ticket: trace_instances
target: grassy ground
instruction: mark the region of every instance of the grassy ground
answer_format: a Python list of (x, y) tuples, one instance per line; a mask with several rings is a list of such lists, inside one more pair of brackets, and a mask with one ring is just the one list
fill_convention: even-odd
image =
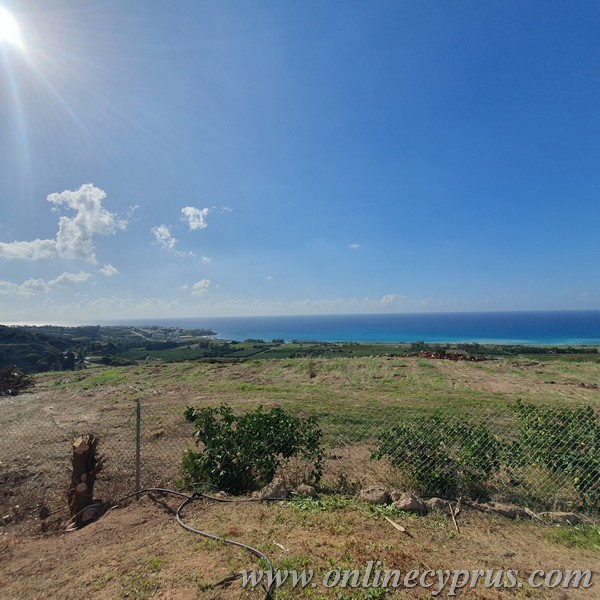
[[(38, 374), (33, 392), (0, 400), (3, 430), (0, 440), (0, 516), (9, 516), (0, 530), (0, 598), (259, 598), (260, 594), (241, 590), (237, 583), (225, 589), (213, 585), (231, 572), (256, 565), (241, 551), (189, 535), (174, 524), (169, 501), (161, 505), (145, 500), (107, 514), (100, 522), (70, 535), (51, 530), (40, 537), (39, 508), (58, 510), (49, 520), (63, 520), (72, 436), (87, 430), (99, 434), (107, 466), (97, 485), (97, 496), (113, 499), (132, 490), (134, 484), (135, 400), (142, 405), (142, 485), (175, 485), (183, 449), (192, 442), (191, 431), (181, 416), (185, 406), (209, 406), (226, 402), (238, 409), (281, 406), (295, 413), (318, 414), (325, 433), (326, 450), (325, 488), (349, 492), (368, 484), (400, 485), (397, 472), (384, 462), (370, 460), (370, 451), (378, 433), (405, 416), (440, 411), (457, 413), (487, 425), (500, 435), (510, 435), (515, 422), (512, 408), (519, 399), (531, 404), (573, 407), (588, 404), (600, 409), (600, 363), (591, 360), (556, 357), (549, 361), (521, 357), (477, 363), (402, 357), (379, 357), (263, 359), (239, 363), (162, 363), (123, 367), (99, 367), (75, 372)], [(513, 568), (528, 573), (537, 568), (598, 568), (599, 534), (597, 526), (551, 527), (532, 522), (515, 522), (467, 511), (461, 517), (461, 535), (445, 515), (418, 518), (392, 511), (385, 515), (347, 498), (326, 498), (319, 503), (304, 501), (271, 505), (195, 505), (185, 514), (192, 525), (258, 546), (281, 568), (311, 568), (320, 573), (332, 568), (364, 568), (367, 560), (379, 560), (391, 568)], [(479, 589), (467, 592), (467, 598), (598, 598), (598, 591), (531, 589), (526, 586), (510, 593)], [(284, 586), (277, 597), (383, 599), (381, 591), (296, 590)], [(538, 472), (530, 487), (546, 502), (557, 507), (569, 502), (571, 490), (546, 487)], [(408, 528), (412, 538), (395, 531), (383, 517), (387, 515)], [(398, 591), (398, 597), (432, 598), (430, 591)]]
[[(325, 478), (330, 487), (343, 479), (358, 484), (399, 483), (391, 469), (368, 458), (379, 433), (406, 416), (440, 411), (486, 425), (499, 437), (509, 437), (515, 433), (514, 405), (519, 399), (532, 404), (571, 407), (585, 405), (600, 407), (600, 363), (560, 359), (544, 362), (520, 358), (493, 360), (481, 363), (428, 360), (422, 358), (377, 356), (366, 358), (301, 358), (212, 364), (192, 361), (120, 367), (95, 367), (81, 371), (38, 374), (34, 392), (2, 400), (3, 434), (0, 438), (0, 489), (9, 490), (0, 502), (8, 507), (23, 485), (30, 485), (34, 506), (40, 494), (50, 502), (53, 496), (60, 498), (53, 481), (68, 469), (71, 436), (88, 430), (98, 434), (107, 459), (102, 494), (119, 493), (132, 483), (134, 464), (135, 434), (135, 399), (142, 404), (142, 480), (147, 484), (174, 484), (178, 476), (179, 461), (185, 446), (192, 443), (191, 430), (181, 417), (185, 406), (217, 405), (226, 401), (239, 411), (258, 406), (281, 406), (294, 413), (318, 414), (328, 451)], [(559, 506), (565, 493), (540, 486), (538, 495), (555, 494), (548, 501)]]

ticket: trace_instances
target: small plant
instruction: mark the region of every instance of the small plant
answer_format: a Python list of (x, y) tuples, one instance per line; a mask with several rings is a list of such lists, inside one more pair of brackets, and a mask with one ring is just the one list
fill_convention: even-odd
[(546, 538), (551, 541), (572, 548), (581, 548), (595, 550), (600, 550), (600, 527), (593, 525), (578, 525), (572, 526), (561, 525), (552, 529), (547, 533)]
[(388, 458), (393, 466), (398, 467), (419, 492), (425, 495), (453, 497), (462, 494), (473, 497), (481, 497), (486, 495), (488, 481), (500, 466), (501, 445), (487, 428), (449, 419), (435, 415), (404, 422), (384, 432), (379, 439), (379, 446), (372, 454), (371, 459)]
[(321, 444), (322, 433), (314, 416), (303, 418), (290, 415), (281, 408), (274, 408), (266, 412), (260, 407), (243, 415), (235, 415), (228, 405), (200, 409), (186, 408), (185, 418), (195, 426), (194, 440), (201, 449), (197, 452), (189, 448), (184, 455), (182, 465), (183, 480), (185, 484), (207, 483), (221, 490), (236, 494), (258, 489), (272, 481), (277, 470), (284, 462), (293, 457), (303, 458), (312, 464), (312, 481), (317, 482), (321, 477), (323, 455)]
[(154, 556), (150, 556), (134, 570), (121, 577), (121, 595), (126, 598), (148, 599), (154, 597), (163, 584), (159, 577), (160, 569), (160, 562), (158, 558)]

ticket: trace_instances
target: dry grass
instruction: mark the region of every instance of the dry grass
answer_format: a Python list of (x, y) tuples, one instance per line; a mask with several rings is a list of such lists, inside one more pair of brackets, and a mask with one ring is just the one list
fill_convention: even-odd
[[(352, 501), (331, 501), (318, 508), (316, 503), (293, 503), (226, 505), (198, 501), (185, 512), (186, 522), (205, 531), (235, 539), (258, 548), (269, 556), (278, 569), (313, 569), (318, 582), (329, 569), (364, 569), (369, 560), (381, 561), (383, 568), (399, 569), (404, 573), (413, 569), (517, 569), (523, 578), (536, 569), (591, 569), (598, 579), (598, 550), (564, 545), (561, 537), (550, 535), (555, 530), (532, 522), (514, 522), (466, 510), (460, 515), (461, 535), (456, 532), (449, 517), (434, 513), (425, 518), (393, 513), (393, 519), (406, 527), (411, 537), (396, 531), (383, 517), (383, 513)], [(179, 502), (158, 497), (155, 502), (147, 498), (108, 513), (99, 521), (78, 532), (25, 538), (13, 531), (2, 537), (0, 571), (3, 599), (61, 598), (66, 599), (152, 598), (189, 599), (261, 598), (261, 593), (242, 590), (238, 581), (225, 589), (214, 584), (238, 570), (257, 568), (256, 560), (244, 550), (205, 539), (186, 532), (176, 525), (171, 511)], [(502, 593), (480, 587), (458, 596), (486, 600), (501, 598), (593, 599), (598, 597), (597, 583), (589, 590), (533, 590), (526, 588)], [(320, 585), (302, 590), (286, 585), (278, 591), (277, 598), (372, 598), (367, 590), (344, 591), (338, 588), (326, 589)], [(403, 590), (396, 597), (431, 598), (427, 590)]]
[(190, 427), (181, 419), (185, 405), (202, 406), (228, 403), (238, 409), (280, 405), (296, 413), (318, 413), (327, 447), (325, 482), (330, 487), (343, 483), (350, 489), (360, 484), (397, 482), (397, 476), (386, 464), (369, 461), (369, 451), (379, 433), (400, 417), (437, 410), (456, 413), (488, 425), (504, 436), (514, 431), (514, 416), (510, 408), (520, 398), (527, 402), (564, 406), (590, 404), (600, 407), (600, 390), (593, 385), (600, 380), (600, 363), (559, 360), (548, 362), (498, 360), (481, 363), (455, 362), (405, 358), (374, 357), (366, 358), (268, 360), (232, 364), (176, 363), (116, 368), (97, 368), (71, 373), (51, 373), (38, 376), (34, 392), (0, 400), (3, 431), (0, 440), (0, 516), (10, 514), (16, 522), (35, 514), (43, 504), (54, 510), (64, 505), (72, 436), (91, 430), (99, 436), (107, 468), (97, 487), (98, 496), (112, 499), (131, 490), (133, 485), (135, 437), (135, 399), (142, 401), (142, 485), (174, 485), (178, 477), (179, 459), (186, 446), (192, 443)]

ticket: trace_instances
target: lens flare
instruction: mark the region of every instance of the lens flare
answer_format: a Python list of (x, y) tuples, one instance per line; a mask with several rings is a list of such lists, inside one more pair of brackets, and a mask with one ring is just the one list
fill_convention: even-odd
[(24, 46), (19, 26), (13, 16), (4, 8), (0, 6), (0, 44), (5, 43), (13, 45), (23, 50)]

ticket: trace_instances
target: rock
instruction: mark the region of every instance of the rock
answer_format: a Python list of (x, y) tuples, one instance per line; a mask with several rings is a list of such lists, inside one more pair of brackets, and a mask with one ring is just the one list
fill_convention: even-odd
[(289, 495), (289, 491), (285, 482), (282, 478), (276, 477), (272, 482), (259, 491), (252, 494), (252, 498), (263, 499), (272, 498), (281, 499), (286, 499)]
[(426, 504), (429, 510), (438, 510), (448, 512), (448, 506), (446, 502), (440, 498), (434, 497), (427, 500)]
[(297, 495), (309, 497), (314, 498), (317, 496), (317, 492), (313, 486), (304, 483), (296, 486), (295, 492)]
[(368, 487), (360, 490), (358, 497), (359, 501), (367, 502), (373, 504), (386, 504), (390, 501), (390, 497), (387, 489), (379, 487)]
[(483, 504), (473, 503), (473, 507), (485, 512), (495, 513), (510, 519), (531, 519), (534, 513), (528, 509), (513, 505), (498, 503)]
[(487, 509), (490, 511), (510, 519), (515, 519), (517, 515), (517, 511), (515, 506), (498, 503), (499, 504), (487, 505)]
[(396, 490), (398, 489), (390, 491), (390, 495), (391, 501), (394, 502), (400, 498), (406, 493), (402, 490)]
[(419, 498), (410, 494), (406, 493), (402, 493), (394, 502), (394, 506), (400, 510), (407, 512), (414, 512), (420, 514), (425, 514), (428, 512), (427, 505)]
[(576, 514), (571, 512), (544, 512), (537, 515), (541, 518), (552, 523), (568, 523), (574, 525), (581, 523), (582, 519)]

